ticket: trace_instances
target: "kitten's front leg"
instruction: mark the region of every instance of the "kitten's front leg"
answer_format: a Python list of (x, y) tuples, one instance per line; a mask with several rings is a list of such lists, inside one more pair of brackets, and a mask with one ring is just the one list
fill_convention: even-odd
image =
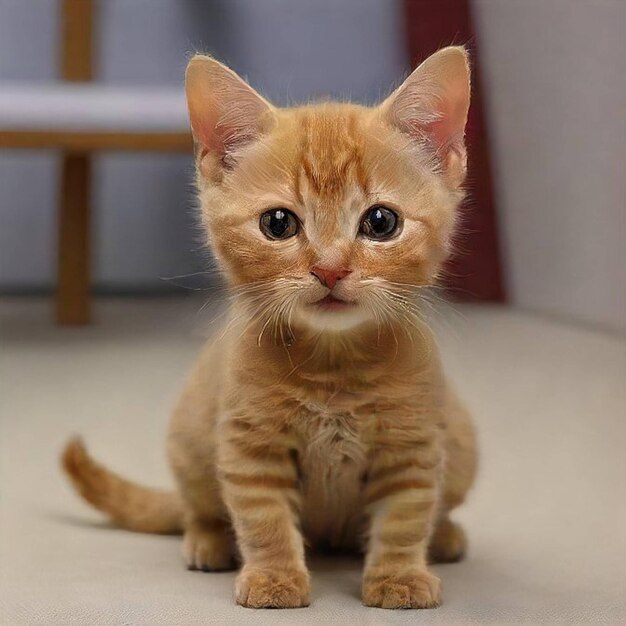
[(369, 541), (363, 580), (362, 598), (364, 605), (385, 608), (433, 608), (440, 604), (440, 580), (428, 570), (426, 561), (428, 542), (436, 506), (439, 456), (435, 440), (421, 443), (412, 449), (391, 450), (387, 448), (376, 453), (370, 466), (365, 494), (371, 518)]
[(220, 470), (224, 498), (230, 512), (244, 566), (236, 579), (235, 593), (237, 604), (255, 608), (291, 608), (309, 606), (309, 575), (305, 564), (303, 539), (298, 528), (298, 514), (300, 507), (299, 484), (296, 465), (290, 454), (289, 443), (285, 434), (264, 432), (245, 420), (237, 419), (225, 424), (222, 438)]

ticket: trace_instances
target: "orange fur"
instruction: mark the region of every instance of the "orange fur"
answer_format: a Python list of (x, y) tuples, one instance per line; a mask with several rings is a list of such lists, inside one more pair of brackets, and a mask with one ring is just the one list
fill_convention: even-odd
[[(469, 78), (466, 54), (461, 48), (447, 48), (430, 58), (378, 108), (332, 103), (277, 110), (228, 69), (208, 57), (195, 57), (188, 66), (187, 90), (192, 128), (197, 141), (198, 185), (206, 233), (233, 291), (228, 321), (200, 357), (172, 420), (168, 454), (181, 491), (182, 504), (151, 511), (154, 529), (172, 528), (176, 519), (185, 527), (184, 555), (190, 568), (223, 569), (236, 555), (243, 563), (236, 585), (236, 602), (251, 607), (297, 607), (310, 602), (304, 545), (366, 550), (363, 603), (386, 608), (435, 607), (440, 601), (439, 581), (427, 568), (427, 557), (450, 561), (462, 557), (466, 536), (447, 516), (463, 500), (475, 473), (474, 438), (468, 415), (445, 381), (434, 341), (420, 314), (422, 288), (433, 283), (449, 250), (465, 169), (463, 134), (469, 100)], [(76, 442), (66, 451), (65, 466), (84, 497), (126, 527), (149, 529), (144, 513), (135, 509), (124, 512), (124, 495), (142, 493), (90, 461)], [(373, 241), (358, 233), (360, 220), (368, 207), (381, 204), (397, 213), (402, 228), (387, 241)], [(300, 221), (298, 233), (285, 240), (268, 239), (258, 226), (262, 213), (275, 207), (292, 211)], [(341, 279), (329, 288), (311, 272), (317, 267), (336, 269)], [(318, 303), (331, 294), (341, 305), (329, 311)]]
[(88, 454), (81, 440), (76, 438), (69, 441), (63, 453), (62, 462), (65, 470), (82, 497), (96, 508), (106, 513), (117, 524), (133, 531), (146, 533), (175, 534), (183, 530), (183, 503), (178, 494), (148, 489), (134, 484), (116, 475), (94, 461)]

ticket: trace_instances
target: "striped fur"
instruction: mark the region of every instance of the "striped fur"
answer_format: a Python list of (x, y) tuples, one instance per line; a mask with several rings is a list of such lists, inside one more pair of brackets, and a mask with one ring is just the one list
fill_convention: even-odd
[[(89, 459), (80, 444), (70, 444), (65, 456), (65, 467), (83, 497), (127, 528), (163, 533), (184, 526), (184, 555), (189, 568), (209, 570), (229, 568), (235, 559), (242, 562), (235, 589), (237, 603), (252, 607), (295, 607), (309, 604), (309, 576), (305, 562), (305, 547), (366, 551), (362, 596), (365, 605), (389, 608), (432, 607), (440, 602), (439, 580), (428, 570), (427, 559), (455, 560), (461, 557), (466, 544), (462, 530), (448, 519), (449, 511), (463, 502), (475, 472), (474, 439), (467, 412), (452, 393), (442, 373), (434, 340), (420, 318), (421, 288), (433, 282), (449, 250), (464, 170), (462, 138), (469, 93), (466, 54), (454, 47), (433, 56), (378, 108), (333, 103), (277, 110), (230, 71), (208, 57), (197, 57), (190, 62), (187, 84), (192, 126), (198, 145), (198, 181), (203, 219), (212, 246), (232, 288), (231, 306), (225, 324), (201, 355), (172, 419), (168, 447), (181, 498), (154, 493), (117, 478)], [(387, 242), (371, 242), (357, 235), (359, 220), (367, 207), (385, 202), (402, 216), (402, 232)], [(260, 214), (272, 207), (285, 207), (299, 215), (300, 233), (287, 241), (269, 241), (258, 228)], [(333, 296), (356, 304), (328, 313), (314, 304), (329, 292), (311, 273), (312, 266), (349, 269), (333, 288)]]

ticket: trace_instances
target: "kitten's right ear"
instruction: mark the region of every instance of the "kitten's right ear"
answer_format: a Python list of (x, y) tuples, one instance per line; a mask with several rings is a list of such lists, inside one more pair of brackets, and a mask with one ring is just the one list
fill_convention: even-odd
[(460, 185), (465, 176), (466, 166), (466, 150), (464, 142), (464, 131), (467, 120), (470, 101), (470, 70), (467, 51), (462, 47), (455, 46), (442, 49), (432, 55), (417, 68), (396, 91), (391, 94), (380, 106), (384, 116), (389, 123), (411, 138), (429, 146), (440, 163), (443, 172), (454, 187)]
[(214, 59), (204, 55), (195, 55), (188, 64), (186, 72), (186, 93), (192, 133), (197, 144), (200, 158), (208, 154), (215, 156), (225, 167), (232, 167), (236, 159), (237, 151), (254, 141), (270, 129), (274, 121), (273, 107), (234, 72)]

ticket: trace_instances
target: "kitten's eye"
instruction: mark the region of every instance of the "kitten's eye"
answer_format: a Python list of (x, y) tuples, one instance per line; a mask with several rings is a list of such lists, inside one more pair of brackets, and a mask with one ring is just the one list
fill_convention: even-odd
[(359, 232), (370, 239), (381, 240), (389, 238), (397, 231), (398, 225), (398, 217), (395, 212), (381, 205), (375, 205), (368, 210), (363, 217), (360, 225)]
[(295, 215), (286, 209), (279, 208), (270, 210), (264, 213), (260, 219), (260, 229), (269, 239), (285, 239), (294, 236), (298, 231), (298, 221)]

